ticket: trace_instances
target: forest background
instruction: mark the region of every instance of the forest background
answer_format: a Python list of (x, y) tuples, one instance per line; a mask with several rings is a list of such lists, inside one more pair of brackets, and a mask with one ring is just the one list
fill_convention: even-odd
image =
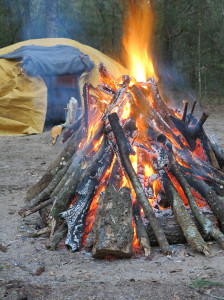
[[(224, 0), (151, 0), (147, 2), (154, 14), (154, 25), (152, 38), (150, 46), (155, 68), (162, 85), (173, 91), (186, 90), (200, 99), (201, 104), (208, 103), (224, 103)], [(141, 1), (135, 0), (0, 0), (0, 48), (4, 47), (23, 40), (53, 37), (63, 37), (70, 38), (93, 47), (121, 62), (121, 40), (123, 29), (123, 21), (127, 13), (127, 1), (135, 2), (137, 8)]]

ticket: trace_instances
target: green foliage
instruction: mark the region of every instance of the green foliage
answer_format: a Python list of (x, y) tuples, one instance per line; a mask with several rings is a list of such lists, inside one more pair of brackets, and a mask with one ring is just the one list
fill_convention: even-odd
[[(155, 22), (154, 33), (151, 44), (154, 55), (154, 60), (157, 72), (166, 86), (175, 90), (186, 88), (196, 90), (200, 88), (203, 95), (224, 96), (224, 90), (224, 0), (149, 0), (155, 15)], [(124, 17), (127, 13), (127, 0), (58, 0), (58, 36), (70, 38), (98, 49), (114, 58), (119, 58), (121, 47), (122, 26)], [(3, 47), (28, 38), (44, 38), (46, 33), (45, 26), (46, 15), (45, 6), (45, 0), (0, 0), (0, 46)], [(142, 1), (132, 0), (139, 4)]]

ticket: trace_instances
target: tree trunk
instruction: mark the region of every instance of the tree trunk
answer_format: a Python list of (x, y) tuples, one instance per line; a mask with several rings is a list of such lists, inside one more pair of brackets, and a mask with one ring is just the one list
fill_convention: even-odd
[(58, 1), (56, 0), (45, 0), (45, 4), (46, 20), (46, 37), (49, 38), (54, 38), (58, 37), (58, 23), (57, 25), (58, 19)]
[(201, 101), (202, 100), (201, 97), (201, 0), (198, 0), (199, 11), (198, 16), (198, 43), (197, 47), (198, 59), (198, 89), (199, 103), (202, 104)]
[(31, 38), (30, 27), (30, 4), (31, 0), (24, 0), (24, 18), (25, 30), (24, 28), (25, 39), (27, 39), (27, 40)]

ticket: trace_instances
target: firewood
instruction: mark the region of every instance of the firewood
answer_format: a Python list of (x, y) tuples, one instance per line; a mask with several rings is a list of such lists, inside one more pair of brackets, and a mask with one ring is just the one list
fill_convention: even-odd
[[(172, 133), (171, 129), (172, 130), (175, 128), (173, 122), (168, 117), (165, 122), (163, 118), (160, 114), (155, 108), (154, 109), (151, 105), (140, 90), (136, 85), (132, 85), (130, 88), (130, 90), (133, 95), (137, 105), (138, 106), (143, 110), (144, 110), (144, 114), (147, 118), (148, 116), (147, 120), (150, 119), (150, 121), (155, 120), (157, 124), (159, 124), (161, 128), (163, 128), (165, 132), (169, 132)], [(165, 116), (167, 114), (166, 112)]]
[(122, 164), (130, 180), (138, 198), (139, 202), (143, 209), (147, 219), (150, 223), (157, 238), (160, 246), (164, 254), (165, 253), (171, 253), (171, 251), (168, 243), (163, 231), (160, 226), (156, 218), (153, 210), (147, 198), (136, 174), (130, 161), (129, 157), (130, 151), (127, 146), (126, 137), (119, 123), (119, 119), (116, 113), (112, 113), (114, 114), (109, 115), (109, 121), (116, 140), (119, 151), (120, 159), (121, 157)]
[(34, 209), (35, 207), (39, 205), (43, 202), (50, 198), (51, 194), (54, 189), (58, 184), (61, 180), (65, 174), (69, 165), (70, 165), (71, 160), (68, 161), (63, 163), (63, 168), (58, 171), (46, 187), (35, 197), (26, 205), (19, 211), (20, 216), (21, 215), (26, 216), (26, 211)]
[(94, 136), (78, 153), (73, 155), (72, 162), (65, 175), (60, 182), (53, 192), (52, 191), (51, 197), (56, 197), (51, 211), (51, 217), (57, 218), (61, 212), (63, 212), (67, 208), (71, 201), (74, 197), (76, 193), (76, 188), (80, 180), (81, 175), (83, 174), (88, 164), (88, 160), (86, 156), (93, 148), (93, 141), (98, 140), (102, 134), (102, 125), (97, 131)]
[(224, 249), (224, 236), (218, 228), (210, 220), (206, 218), (200, 210), (190, 189), (190, 187), (188, 183), (184, 177), (179, 167), (172, 150), (172, 145), (167, 143), (168, 144), (165, 144), (168, 149), (168, 155), (170, 163), (170, 167), (169, 169), (178, 181), (186, 196), (193, 213), (195, 217), (198, 222), (202, 227), (206, 235), (207, 234), (208, 234), (213, 238), (219, 242), (220, 246)]
[(146, 256), (150, 256), (151, 252), (150, 241), (145, 227), (141, 218), (140, 211), (140, 206), (138, 202), (137, 201), (134, 205), (133, 210), (133, 215), (136, 228), (136, 233), (139, 244), (144, 251), (145, 255)]
[(187, 241), (196, 251), (204, 253), (206, 255), (210, 255), (210, 250), (198, 230), (195, 224), (192, 220), (183, 202), (176, 189), (173, 185), (167, 174), (166, 175), (165, 170), (162, 176), (162, 182), (165, 193), (172, 203), (172, 207), (174, 214), (175, 217), (182, 230), (185, 237), (186, 237)]
[[(165, 234), (167, 239), (170, 244), (182, 244), (187, 242), (182, 230), (175, 217), (171, 208), (167, 208), (169, 209), (157, 210), (156, 212), (156, 216)], [(151, 246), (158, 246), (158, 242), (156, 238), (150, 225), (147, 221), (143, 214), (142, 219), (143, 217), (143, 222), (145, 225), (148, 236)], [(189, 208), (187, 206), (187, 210), (194, 222), (196, 224), (199, 231), (204, 240), (208, 241), (212, 240), (210, 236), (204, 234), (200, 226), (194, 217), (194, 216)], [(213, 213), (207, 209), (201, 208), (200, 209), (201, 211), (211, 222), (215, 223), (217, 220)]]
[(197, 101), (198, 100), (195, 100), (192, 106), (192, 108), (190, 114), (189, 113), (187, 123), (190, 124), (191, 120), (192, 119), (195, 108)]
[(47, 244), (47, 248), (52, 250), (56, 250), (57, 247), (61, 240), (66, 237), (67, 233), (68, 230), (67, 225), (66, 223), (62, 223), (61, 225), (56, 231), (53, 236)]
[(224, 167), (224, 157), (223, 153), (222, 153), (214, 140), (215, 139), (211, 139), (210, 137), (209, 142), (214, 153), (221, 169)]
[(102, 200), (103, 204), (101, 208), (97, 212), (97, 225), (94, 232), (94, 239), (92, 253), (94, 258), (102, 258), (109, 255), (125, 258), (132, 257), (133, 226), (132, 228), (132, 202), (130, 194), (130, 189), (125, 187), (121, 188), (118, 192), (112, 185), (107, 185), (106, 191), (104, 196)]
[(26, 217), (34, 213), (47, 206), (50, 204), (52, 204), (54, 200), (54, 198), (51, 198), (41, 203), (33, 208), (29, 210), (24, 211), (22, 210), (19, 211), (19, 214), (24, 217)]
[(102, 120), (104, 123), (107, 120), (108, 116), (112, 111), (113, 109), (121, 104), (125, 96), (126, 90), (127, 92), (128, 85), (130, 81), (129, 77), (127, 77), (124, 81), (121, 88), (117, 89), (116, 93), (113, 96), (113, 97), (108, 105), (107, 104), (106, 110), (103, 115)]
[(41, 229), (34, 232), (28, 233), (27, 236), (30, 237), (35, 238), (33, 237), (38, 237), (42, 235), (47, 235), (49, 236), (51, 231), (50, 227), (45, 227)]
[(114, 78), (110, 73), (103, 63), (100, 63), (99, 66), (99, 71), (101, 79), (102, 82), (110, 86), (112, 89), (116, 91), (118, 86), (115, 79)]
[(187, 112), (188, 106), (188, 102), (187, 101), (183, 101), (184, 105), (183, 113), (182, 117), (182, 121), (185, 122), (186, 122)]
[(224, 198), (218, 197), (214, 190), (202, 180), (196, 177), (185, 174), (184, 176), (189, 184), (190, 185), (194, 187), (199, 194), (203, 197), (210, 207), (211, 209), (217, 217), (217, 218), (220, 223), (220, 227), (223, 233), (224, 233)]
[(78, 196), (76, 202), (66, 211), (61, 213), (60, 216), (66, 220), (68, 227), (68, 235), (66, 239), (65, 244), (73, 250), (71, 251), (76, 251), (80, 248), (81, 244), (81, 240), (83, 235), (85, 219), (90, 205), (96, 190), (107, 169), (110, 165), (113, 159), (113, 155), (111, 147), (108, 143), (107, 139), (104, 137), (103, 141), (99, 149), (88, 166), (83, 173), (81, 177), (78, 185), (76, 189), (76, 192)]
[(111, 174), (109, 179), (108, 184), (113, 185), (113, 186), (117, 191), (121, 187), (122, 175), (122, 171), (121, 167), (119, 163), (119, 160), (116, 158), (114, 165), (112, 169)]
[(27, 193), (26, 200), (29, 201), (35, 197), (45, 189), (54, 177), (58, 171), (62, 169), (65, 163), (67, 163), (77, 149), (80, 141), (83, 137), (83, 130), (81, 127), (67, 142), (63, 150), (51, 164), (48, 168), (45, 173), (42, 177), (39, 182), (38, 182), (27, 191)]

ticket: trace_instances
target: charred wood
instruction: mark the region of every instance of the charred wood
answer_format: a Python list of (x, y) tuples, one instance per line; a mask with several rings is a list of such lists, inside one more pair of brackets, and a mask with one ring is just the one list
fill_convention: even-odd
[(206, 201), (217, 218), (220, 223), (220, 227), (223, 233), (224, 233), (224, 198), (218, 197), (214, 190), (208, 185), (203, 181), (195, 177), (185, 174), (184, 176), (189, 184), (189, 185), (193, 185), (193, 186), (196, 190)]
[(187, 112), (188, 106), (188, 102), (186, 101), (184, 101), (184, 108), (182, 118), (182, 120), (185, 124), (186, 122)]
[(130, 150), (128, 146), (127, 139), (119, 123), (119, 119), (116, 113), (112, 113), (114, 114), (109, 115), (109, 121), (117, 143), (122, 164), (130, 180), (138, 198), (139, 202), (143, 209), (147, 219), (148, 219), (158, 240), (158, 242), (163, 252), (163, 253), (167, 253), (171, 252), (169, 245), (162, 229), (161, 228), (159, 223), (149, 202), (147, 198), (136, 174), (129, 158)]
[(99, 71), (101, 78), (102, 82), (106, 84), (107, 85), (109, 85), (112, 89), (116, 91), (118, 86), (115, 79), (114, 78), (102, 62), (101, 64), (100, 62), (99, 67)]
[(191, 112), (188, 116), (188, 119), (187, 123), (190, 124), (191, 120), (192, 119), (195, 108), (197, 101), (198, 100), (195, 100), (192, 106)]
[(145, 255), (146, 256), (150, 256), (151, 252), (151, 250), (149, 238), (145, 227), (141, 218), (140, 207), (139, 203), (136, 202), (133, 207), (133, 215), (136, 229), (136, 233), (139, 244), (144, 251)]
[(83, 234), (86, 215), (90, 206), (92, 200), (98, 186), (105, 172), (112, 162), (113, 156), (112, 150), (105, 137), (98, 151), (89, 165), (85, 170), (81, 177), (78, 185), (76, 189), (77, 199), (75, 203), (66, 211), (61, 213), (60, 216), (66, 220), (68, 227), (68, 235), (66, 239), (65, 244), (73, 250), (71, 251), (78, 251), (81, 245), (81, 241)]
[(219, 242), (220, 246), (224, 249), (224, 236), (215, 224), (213, 224), (210, 220), (205, 217), (199, 208), (191, 191), (190, 187), (188, 183), (184, 177), (180, 169), (173, 153), (171, 144), (166, 143), (166, 147), (168, 148), (168, 155), (170, 162), (170, 166), (169, 170), (175, 177), (178, 181), (180, 185), (183, 190), (186, 197), (193, 213), (196, 219), (200, 225), (203, 229), (204, 233), (211, 236), (213, 238)]
[(192, 247), (196, 251), (204, 253), (206, 255), (210, 255), (210, 251), (207, 245), (198, 230), (195, 224), (192, 220), (181, 198), (173, 184), (166, 173), (165, 174), (165, 170), (162, 176), (162, 182), (164, 190), (167, 196), (172, 204), (172, 208), (174, 213), (175, 218), (180, 226), (187, 241)]

